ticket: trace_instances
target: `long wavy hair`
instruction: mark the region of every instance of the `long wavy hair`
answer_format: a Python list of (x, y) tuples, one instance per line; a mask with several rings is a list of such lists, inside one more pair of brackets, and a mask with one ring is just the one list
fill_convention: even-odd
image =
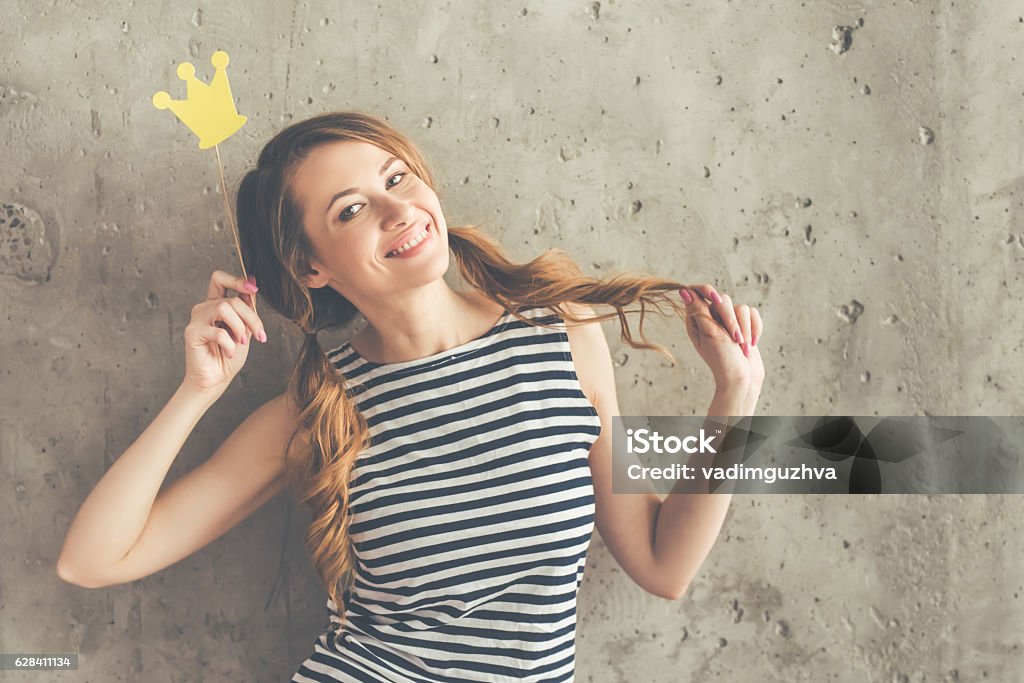
[[(306, 549), (342, 620), (336, 623), (335, 638), (340, 635), (345, 609), (342, 599), (355, 582), (354, 560), (348, 537), (349, 475), (358, 456), (370, 443), (369, 429), (343, 376), (337, 371), (317, 342), (317, 332), (348, 326), (360, 311), (330, 286), (310, 289), (301, 282), (313, 255), (291, 183), (298, 166), (316, 146), (339, 141), (359, 141), (372, 144), (402, 159), (422, 181), (437, 192), (425, 159), (410, 140), (379, 118), (361, 112), (330, 112), (282, 128), (262, 149), (256, 167), (245, 173), (237, 193), (237, 217), (242, 258), (259, 285), (261, 299), (305, 334), (286, 392), (299, 411), (298, 424), (285, 449), (287, 485), (295, 500), (313, 516), (305, 535)], [(677, 361), (664, 346), (649, 342), (643, 334), (644, 317), (649, 307), (665, 316), (659, 304), (667, 304), (677, 316), (686, 317), (676, 292), (684, 284), (647, 275), (620, 274), (605, 280), (584, 276), (575, 262), (561, 249), (549, 249), (527, 263), (509, 261), (500, 244), (473, 225), (449, 228), (449, 246), (464, 281), (528, 324), (539, 324), (519, 315), (518, 308), (547, 307), (568, 322), (583, 322), (566, 305), (570, 303), (609, 306), (615, 311), (584, 318), (593, 322), (619, 317), (622, 341), (635, 348), (659, 351), (675, 366)], [(639, 340), (633, 337), (626, 314), (639, 312)], [(639, 310), (625, 310), (634, 303)]]

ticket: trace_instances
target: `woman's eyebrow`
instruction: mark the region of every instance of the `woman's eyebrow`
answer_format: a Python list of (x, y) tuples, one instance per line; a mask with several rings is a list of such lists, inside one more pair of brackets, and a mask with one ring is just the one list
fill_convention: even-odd
[[(349, 194), (356, 192), (358, 188), (350, 188), (337, 193), (330, 199), (325, 213), (330, 213), (331, 208), (338, 199)], [(384, 162), (379, 171), (379, 175), (383, 175), (394, 161), (400, 160), (397, 156), (392, 156)]]

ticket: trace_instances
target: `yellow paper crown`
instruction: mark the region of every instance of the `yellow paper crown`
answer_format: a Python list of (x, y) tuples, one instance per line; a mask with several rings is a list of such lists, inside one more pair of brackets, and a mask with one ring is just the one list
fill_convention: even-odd
[(219, 50), (211, 56), (211, 62), (216, 70), (209, 87), (195, 77), (195, 67), (190, 63), (181, 63), (177, 68), (177, 76), (188, 84), (186, 100), (171, 100), (168, 92), (160, 91), (153, 95), (152, 102), (155, 107), (162, 110), (168, 108), (200, 138), (199, 147), (205, 150), (222, 142), (240, 129), (247, 119), (237, 113), (226, 73), (226, 67), (229, 62), (228, 53)]

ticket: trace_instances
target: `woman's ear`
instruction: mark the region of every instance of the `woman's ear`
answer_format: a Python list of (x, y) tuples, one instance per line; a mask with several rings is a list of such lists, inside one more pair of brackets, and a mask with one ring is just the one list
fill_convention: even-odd
[(314, 289), (321, 288), (327, 285), (330, 279), (328, 275), (321, 273), (318, 269), (319, 265), (315, 261), (310, 264), (303, 262), (300, 266), (302, 272), (301, 279), (303, 286)]

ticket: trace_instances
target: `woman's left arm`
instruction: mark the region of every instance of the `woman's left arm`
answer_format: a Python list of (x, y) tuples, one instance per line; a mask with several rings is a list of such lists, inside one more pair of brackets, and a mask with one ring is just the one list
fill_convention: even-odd
[[(596, 500), (596, 527), (610, 552), (629, 577), (648, 593), (667, 599), (680, 599), (709, 553), (718, 535), (731, 499), (731, 494), (671, 494), (663, 501), (650, 483), (646, 493), (615, 494), (612, 489), (612, 439), (613, 417), (620, 415), (609, 347), (599, 324), (592, 323), (566, 327), (577, 372), (601, 420), (601, 434), (591, 448), (589, 459)], [(700, 301), (688, 303), (687, 332), (715, 374), (717, 388), (708, 412), (709, 416), (734, 416), (752, 415), (760, 393), (764, 370), (755, 346), (744, 353), (724, 328), (737, 327), (746, 341), (761, 335), (762, 327), (759, 315), (741, 309), (739, 319), (711, 309), (717, 304)], [(571, 305), (572, 312), (583, 318), (595, 315), (589, 306)], [(710, 324), (720, 329), (711, 331)]]
[[(683, 596), (705, 560), (718, 536), (732, 498), (732, 493), (678, 492), (672, 491), (659, 506), (654, 524), (653, 561), (662, 580), (668, 584), (667, 597), (677, 600)], [(716, 392), (707, 414), (718, 422), (721, 418), (753, 415), (761, 388), (733, 386), (731, 390)], [(690, 465), (694, 467), (701, 454), (696, 454)], [(716, 447), (723, 437), (716, 437), (715, 442)]]

